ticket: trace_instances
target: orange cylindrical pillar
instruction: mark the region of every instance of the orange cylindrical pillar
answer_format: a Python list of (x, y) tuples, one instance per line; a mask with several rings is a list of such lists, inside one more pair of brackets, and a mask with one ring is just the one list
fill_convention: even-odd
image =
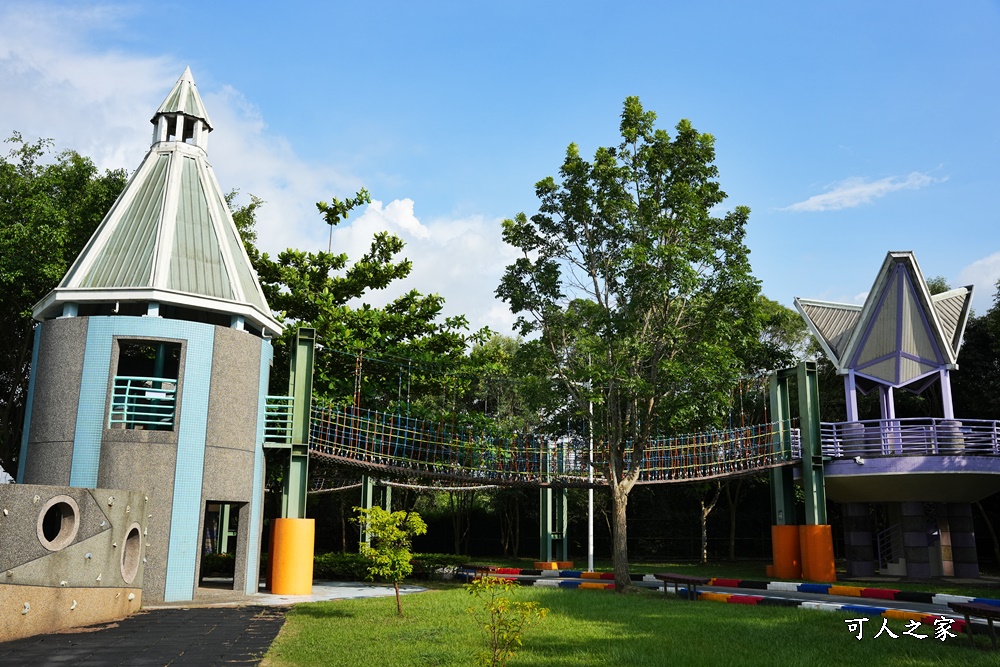
[(832, 529), (830, 525), (804, 525), (800, 527), (800, 545), (802, 560), (802, 575), (804, 579), (816, 582), (832, 583), (836, 581), (836, 577), (832, 539)]
[(282, 595), (310, 595), (312, 591), (312, 584), (315, 526), (315, 519), (296, 519), (285, 518), (274, 520), (272, 541), (269, 566), (271, 574), (271, 593)]
[(782, 579), (796, 579), (802, 576), (802, 559), (800, 547), (800, 540), (799, 525), (772, 525), (773, 572), (776, 577)]

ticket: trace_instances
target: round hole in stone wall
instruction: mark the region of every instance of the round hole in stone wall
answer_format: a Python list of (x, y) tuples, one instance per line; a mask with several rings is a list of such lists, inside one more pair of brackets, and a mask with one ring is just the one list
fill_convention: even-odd
[(79, 527), (79, 507), (74, 499), (65, 495), (59, 495), (51, 498), (44, 504), (39, 514), (37, 524), (37, 536), (42, 546), (49, 551), (58, 551), (71, 544), (76, 537)]
[(133, 582), (137, 574), (140, 561), (141, 549), (141, 538), (140, 527), (138, 523), (133, 523), (128, 530), (124, 542), (121, 557), (121, 572), (123, 580), (129, 585)]

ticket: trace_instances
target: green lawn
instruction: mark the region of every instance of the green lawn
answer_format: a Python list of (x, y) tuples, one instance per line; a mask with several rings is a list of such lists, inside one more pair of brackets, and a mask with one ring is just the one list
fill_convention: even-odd
[[(630, 562), (630, 570), (633, 574), (664, 572), (672, 572), (697, 576), (744, 579), (760, 581), (773, 580), (766, 577), (764, 561), (718, 561), (705, 564), (687, 561), (683, 562)], [(845, 585), (943, 593), (1000, 599), (1000, 585), (988, 582), (973, 585), (956, 583), (946, 578), (919, 582), (875, 578), (863, 581), (844, 581), (844, 571), (837, 571), (838, 583)], [(517, 559), (488, 558), (484, 559), (470, 559), (471, 562), (508, 567), (532, 568), (533, 562), (529, 559)], [(599, 571), (613, 571), (612, 561), (597, 559), (594, 568)], [(574, 568), (586, 569), (586, 561), (574, 561)], [(983, 572), (997, 577), (998, 572)]]
[[(511, 662), (511, 666), (579, 667), (617, 665), (632, 667), (667, 665), (841, 665), (874, 664), (897, 665), (999, 665), (998, 654), (970, 648), (964, 634), (941, 643), (932, 636), (923, 640), (901, 635), (905, 628), (903, 621), (889, 621), (889, 629), (901, 636), (872, 638), (882, 625), (878, 616), (865, 623), (865, 636), (860, 642), (848, 630), (845, 620), (852, 615), (817, 611), (681, 601), (652, 592), (618, 595), (610, 592), (526, 587), (518, 591), (517, 599), (534, 600), (551, 610), (548, 616), (525, 634), (523, 647)], [(463, 588), (451, 587), (403, 597), (405, 618), (395, 617), (395, 602), (392, 598), (351, 600), (296, 605), (289, 614), (285, 625), (263, 662), (266, 667), (322, 665), (471, 666), (481, 638), (466, 609), (473, 601)], [(933, 628), (922, 626), (923, 632), (933, 635)]]

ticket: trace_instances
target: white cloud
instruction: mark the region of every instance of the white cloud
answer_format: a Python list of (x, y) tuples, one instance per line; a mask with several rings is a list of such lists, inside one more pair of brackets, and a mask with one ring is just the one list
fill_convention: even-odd
[[(58, 149), (72, 148), (92, 158), (100, 168), (137, 168), (150, 145), (152, 127), (148, 120), (188, 64), (174, 58), (95, 49), (86, 40), (115, 29), (127, 10), (111, 7), (72, 9), (59, 6), (7, 4), (0, 6), (0, 140), (19, 130), (27, 140), (51, 136)], [(258, 212), (258, 235), (261, 248), (274, 254), (287, 246), (316, 251), (327, 249), (329, 229), (316, 210), (315, 201), (350, 196), (364, 185), (361, 180), (330, 163), (311, 162), (301, 158), (286, 137), (270, 128), (256, 106), (234, 87), (224, 85), (215, 89), (199, 88), (215, 129), (209, 137), (208, 154), (223, 190), (239, 188), (243, 198), (252, 193), (267, 202)], [(475, 216), (457, 219), (418, 220), (412, 199), (398, 199), (384, 204), (378, 200), (334, 229), (333, 249), (355, 259), (368, 250), (373, 233), (385, 229), (400, 236), (408, 244), (403, 254), (414, 262), (411, 277), (366, 300), (377, 306), (410, 289), (443, 295), (446, 315), (467, 314), (473, 330), (485, 325), (507, 334), (514, 317), (492, 296), (505, 266), (513, 260), (513, 250), (500, 242), (499, 222)], [(200, 72), (193, 68), (196, 82)]]
[(827, 192), (810, 197), (806, 200), (789, 205), (780, 210), (798, 212), (818, 212), (845, 209), (863, 205), (897, 191), (918, 189), (947, 180), (947, 178), (935, 178), (921, 172), (912, 172), (905, 177), (889, 177), (874, 181), (856, 177), (849, 178), (832, 185)]
[(994, 296), (997, 291), (997, 282), (1000, 278), (1000, 251), (973, 262), (962, 269), (955, 284), (955, 287), (973, 284), (975, 288), (973, 306), (977, 314), (982, 315), (994, 304)]
[(356, 218), (349, 219), (350, 224), (336, 228), (333, 235), (333, 252), (346, 252), (353, 261), (368, 250), (374, 233), (385, 230), (398, 236), (407, 244), (401, 255), (412, 260), (413, 268), (409, 277), (365, 298), (366, 302), (379, 307), (413, 288), (425, 294), (437, 293), (445, 298), (445, 315), (467, 315), (472, 331), (486, 325), (502, 334), (510, 334), (514, 318), (507, 307), (493, 296), (506, 265), (512, 263), (516, 255), (515, 249), (500, 242), (500, 221), (476, 216), (454, 219), (438, 219), (423, 223), (415, 216), (413, 200), (405, 199), (384, 204), (376, 199)]

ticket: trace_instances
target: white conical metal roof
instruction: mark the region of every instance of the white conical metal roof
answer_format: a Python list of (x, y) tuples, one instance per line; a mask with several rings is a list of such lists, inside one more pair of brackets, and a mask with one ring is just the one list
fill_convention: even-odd
[(155, 124), (159, 115), (181, 113), (191, 117), (203, 120), (208, 129), (213, 128), (198, 91), (189, 67), (188, 66), (162, 103), (151, 121)]
[(62, 315), (65, 305), (70, 304), (72, 313), (86, 304), (112, 304), (144, 302), (238, 317), (266, 336), (280, 333), (282, 327), (271, 314), (207, 156), (208, 117), (188, 68), (153, 117), (156, 128), (152, 146), (122, 193), (57, 288), (34, 307), (34, 318), (41, 320)]

